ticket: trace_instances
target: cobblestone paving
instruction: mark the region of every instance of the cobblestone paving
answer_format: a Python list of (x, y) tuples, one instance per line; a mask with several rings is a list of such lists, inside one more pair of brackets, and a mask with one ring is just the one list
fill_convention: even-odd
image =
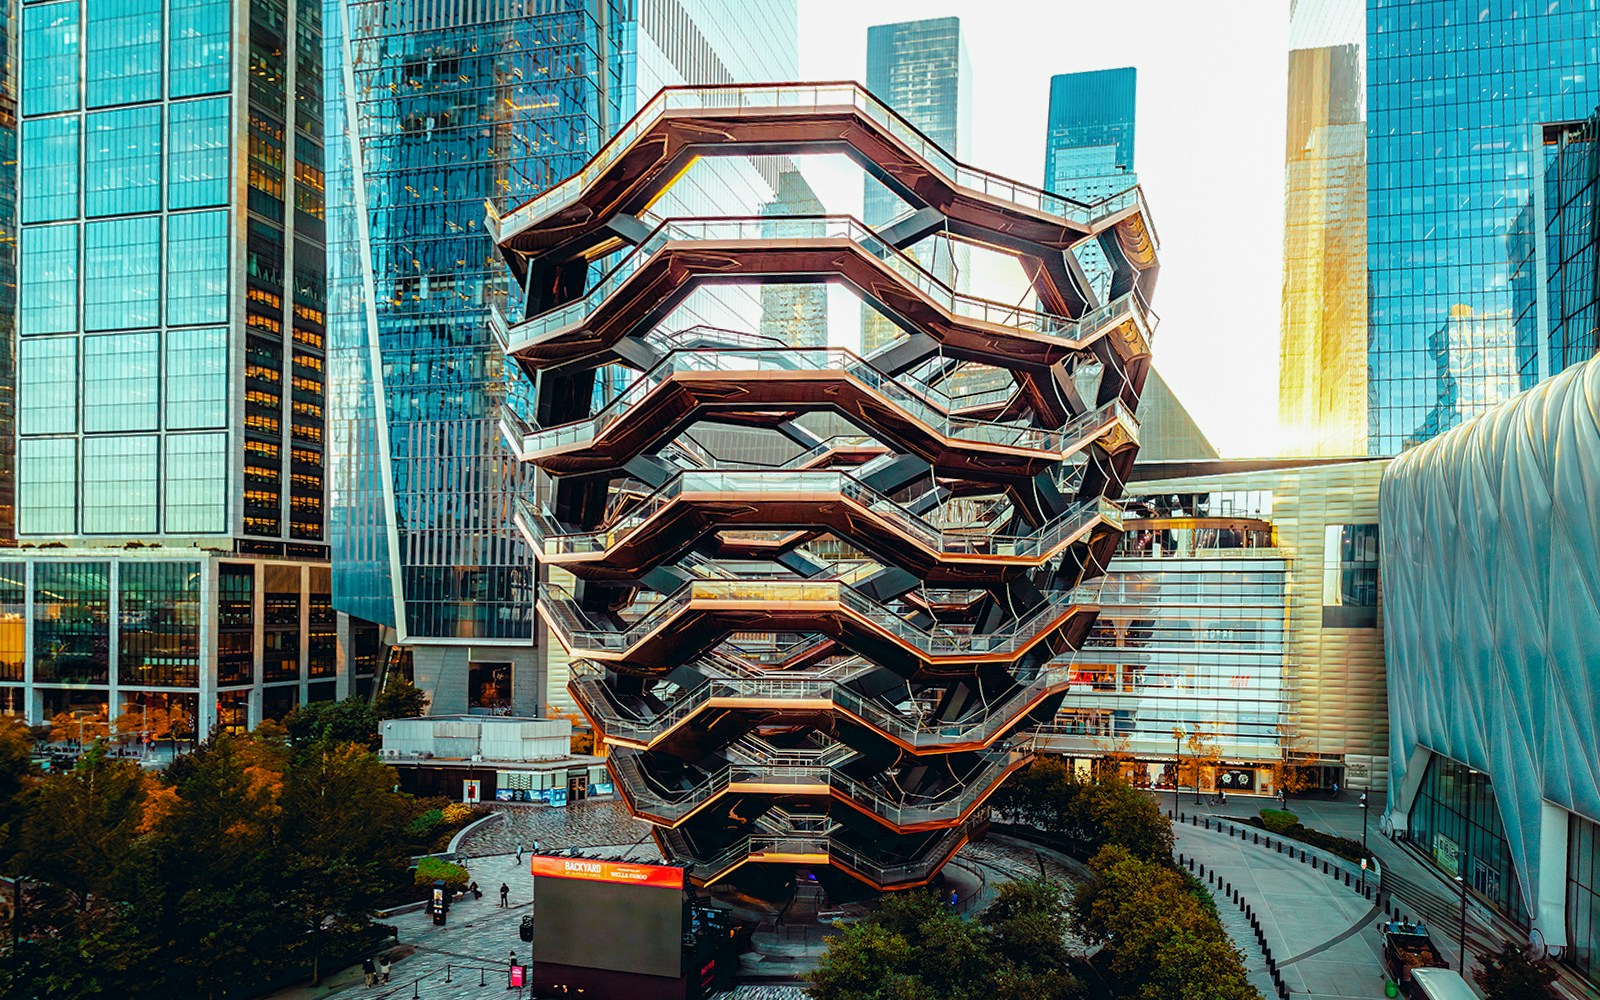
[(469, 832), (460, 844), (460, 853), (470, 857), (513, 853), (520, 846), (531, 852), (537, 842), (540, 850), (549, 851), (567, 848), (593, 849), (603, 845), (638, 845), (628, 856), (641, 861), (659, 857), (648, 823), (632, 818), (621, 801), (614, 799), (592, 799), (569, 807), (554, 807), (539, 805), (494, 805), (495, 809), (504, 814), (502, 819), (485, 823)]

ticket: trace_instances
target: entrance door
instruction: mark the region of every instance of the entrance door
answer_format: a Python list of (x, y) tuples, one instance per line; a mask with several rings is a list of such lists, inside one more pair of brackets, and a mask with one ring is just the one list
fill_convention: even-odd
[(586, 798), (588, 780), (587, 773), (569, 774), (568, 785), (569, 800), (578, 801)]

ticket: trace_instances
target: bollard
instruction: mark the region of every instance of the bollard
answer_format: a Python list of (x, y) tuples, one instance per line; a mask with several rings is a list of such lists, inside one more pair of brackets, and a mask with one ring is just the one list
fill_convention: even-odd
[(485, 972), (484, 968), (480, 966), (479, 968), (480, 974), (480, 987), (486, 986), (485, 976)]
[(452, 968), (450, 963), (447, 963), (446, 968), (446, 978), (445, 982), (448, 983), (452, 982)]

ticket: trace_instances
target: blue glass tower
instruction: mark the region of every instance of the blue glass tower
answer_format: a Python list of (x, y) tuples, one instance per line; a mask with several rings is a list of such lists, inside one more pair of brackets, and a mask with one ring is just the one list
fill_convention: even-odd
[(1367, 33), (1369, 333), (1369, 452), (1387, 455), (1424, 441), (1507, 398), (1522, 386), (1512, 276), (1518, 215), (1531, 203), (1544, 123), (1582, 120), (1600, 100), (1600, 5), (1594, 0), (1533, 4), (1508, 0), (1369, 0)]
[[(485, 697), (523, 713), (539, 711), (547, 693), (537, 671), (533, 559), (511, 519), (511, 501), (526, 484), (499, 435), (502, 406), (517, 407), (527, 387), (505, 364), (490, 329), (491, 311), (509, 312), (506, 274), (484, 225), (486, 201), (507, 209), (572, 175), (664, 83), (790, 78), (797, 68), (794, 0), (737, 4), (724, 0), (542, 0), (530, 3), (438, 3), (431, 0), (325, 0), (328, 91), (330, 389), (339, 418), (331, 430), (330, 507), (338, 608), (387, 625), (412, 651), (418, 683), (433, 694), (435, 712), (470, 711)], [(512, 690), (483, 695), (476, 677), (502, 677), (514, 666)]]
[(1044, 186), (1048, 190), (1081, 200), (1096, 200), (1136, 184), (1134, 172), (1136, 93), (1137, 74), (1134, 67), (1120, 68), (1055, 75), (1051, 80), (1047, 130)]

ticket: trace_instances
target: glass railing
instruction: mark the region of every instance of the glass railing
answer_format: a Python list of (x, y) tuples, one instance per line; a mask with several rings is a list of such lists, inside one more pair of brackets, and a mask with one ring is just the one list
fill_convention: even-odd
[(1095, 603), (1099, 587), (1091, 586), (1049, 594), (1038, 607), (1000, 632), (978, 633), (959, 627), (924, 628), (838, 581), (752, 580), (692, 580), (671, 594), (643, 606), (648, 609), (620, 629), (608, 628), (591, 620), (564, 589), (550, 584), (540, 585), (539, 603), (567, 649), (588, 653), (625, 652), (676, 617), (694, 601), (757, 601), (770, 604), (839, 604), (875, 628), (929, 658), (954, 659), (976, 655), (1006, 655), (1035, 640), (1073, 609)]
[(1150, 326), (1137, 292), (1131, 292), (1076, 319), (978, 298), (956, 292), (898, 249), (882, 241), (870, 227), (847, 215), (665, 220), (577, 300), (524, 320), (505, 332), (497, 332), (504, 350), (514, 350), (518, 344), (548, 339), (566, 331), (581, 329), (594, 311), (668, 244), (678, 242), (724, 241), (751, 244), (773, 240), (828, 239), (852, 241), (932, 303), (954, 317), (1046, 336), (1079, 349), (1126, 318), (1138, 324), (1147, 339)]
[(832, 108), (851, 108), (877, 123), (927, 165), (955, 185), (1018, 206), (1086, 226), (1134, 207), (1144, 210), (1143, 194), (1137, 186), (1090, 204), (1001, 177), (989, 171), (961, 164), (866, 90), (852, 83), (676, 87), (659, 91), (579, 172), (502, 217), (490, 206), (490, 220), (500, 236), (531, 225), (579, 201), (581, 194), (615, 164), (665, 112), (726, 109), (814, 109), (818, 114)]

